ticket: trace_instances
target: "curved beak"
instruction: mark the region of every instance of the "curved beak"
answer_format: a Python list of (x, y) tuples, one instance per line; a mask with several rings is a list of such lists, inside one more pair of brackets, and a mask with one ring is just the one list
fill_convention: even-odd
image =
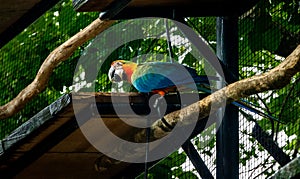
[(113, 82), (114, 80), (115, 73), (115, 69), (112, 65), (111, 68), (109, 70), (108, 74), (109, 80)]
[(122, 81), (122, 79), (120, 75), (122, 74), (122, 70), (119, 69), (115, 70), (117, 69), (113, 66), (112, 66), (109, 71), (108, 74), (109, 80), (112, 82), (117, 83)]

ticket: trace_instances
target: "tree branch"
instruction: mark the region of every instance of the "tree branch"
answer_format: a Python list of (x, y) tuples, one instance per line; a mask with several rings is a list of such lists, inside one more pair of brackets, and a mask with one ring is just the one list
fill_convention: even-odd
[[(279, 89), (285, 86), (290, 83), (291, 78), (300, 71), (300, 44), (298, 46), (283, 62), (273, 69), (268, 72), (249, 78), (238, 81), (227, 86), (217, 91), (203, 99), (184, 108), (166, 115), (164, 118), (170, 125), (174, 127), (178, 121), (183, 122), (187, 124), (194, 122), (187, 119), (193, 119), (198, 115), (198, 121), (206, 117), (211, 113), (216, 112), (222, 105), (226, 100), (226, 104), (230, 104), (232, 102), (251, 95), (270, 90)], [(167, 135), (171, 130), (165, 133), (165, 129), (168, 128), (164, 123), (159, 120), (155, 122), (152, 126), (152, 130), (151, 139), (153, 140), (161, 138)], [(145, 137), (145, 130), (143, 130), (136, 134), (135, 137), (136, 142), (144, 141)], [(182, 116), (184, 116), (184, 122)]]
[(12, 100), (6, 104), (0, 107), (0, 119), (4, 119), (12, 116), (18, 112), (23, 109), (26, 104), (46, 88), (47, 84), (52, 73), (57, 66), (62, 62), (69, 58), (77, 48), (87, 41), (93, 38), (101, 32), (103, 31), (113, 24), (116, 21), (102, 21), (99, 19), (97, 19), (91, 23), (91, 24), (81, 31), (76, 34), (53, 51), (49, 55), (45, 60), (41, 66), (35, 78), (32, 83), (25, 88)]

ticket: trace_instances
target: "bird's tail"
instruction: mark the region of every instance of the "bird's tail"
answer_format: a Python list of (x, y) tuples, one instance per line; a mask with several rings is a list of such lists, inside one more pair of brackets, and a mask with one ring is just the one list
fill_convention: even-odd
[(240, 107), (252, 112), (257, 114), (265, 118), (269, 118), (268, 119), (282, 123), (280, 120), (271, 115), (265, 113), (255, 108), (250, 105), (251, 103), (243, 99), (239, 101), (232, 102), (232, 104), (238, 107)]
[[(281, 121), (273, 116), (265, 113), (253, 107), (254, 105), (248, 101), (244, 99), (239, 99), (241, 100), (232, 102), (232, 104), (238, 107), (242, 108), (259, 115), (265, 118), (267, 118), (271, 120), (276, 121), (281, 123)], [(209, 82), (208, 84), (204, 83), (200, 83), (198, 84), (197, 85), (197, 89), (202, 92), (206, 93), (211, 94), (211, 87), (209, 86)], [(201, 79), (204, 80), (204, 79), (205, 78)]]
[(193, 79), (196, 84), (205, 84), (209, 85), (210, 83), (210, 81), (219, 81), (219, 77), (214, 76), (210, 76), (203, 75), (199, 76), (194, 76)]

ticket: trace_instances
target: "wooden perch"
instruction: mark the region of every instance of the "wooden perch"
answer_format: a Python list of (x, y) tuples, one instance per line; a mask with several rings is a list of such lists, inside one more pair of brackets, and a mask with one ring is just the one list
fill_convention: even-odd
[(99, 19), (97, 19), (91, 23), (91, 24), (62, 44), (49, 54), (49, 55), (45, 60), (41, 66), (35, 78), (32, 83), (25, 88), (12, 100), (6, 104), (0, 107), (0, 119), (4, 119), (12, 116), (24, 108), (25, 105), (36, 96), (46, 88), (47, 84), (52, 73), (57, 66), (62, 62), (69, 58), (77, 48), (87, 41), (93, 38), (100, 33), (112, 25), (115, 21), (109, 20), (111, 21), (102, 21)]
[[(199, 101), (182, 109), (168, 114), (164, 117), (167, 122), (173, 127), (180, 121), (186, 124), (192, 123), (196, 121), (188, 121), (188, 119), (195, 119), (195, 116), (198, 116), (198, 120), (203, 119), (209, 115), (209, 113), (213, 113), (217, 111), (222, 105), (226, 100), (226, 104), (230, 104), (232, 102), (251, 95), (270, 90), (279, 89), (285, 86), (290, 83), (292, 77), (297, 74), (300, 70), (300, 44), (283, 62), (273, 69), (268, 72), (262, 74), (238, 81), (227, 86), (219, 90)], [(168, 127), (164, 123), (159, 120), (154, 123), (151, 128), (152, 128), (151, 139), (153, 140), (161, 138), (167, 135), (171, 131), (165, 132)], [(145, 134), (145, 130), (143, 130), (135, 135), (135, 141), (138, 142), (142, 141), (146, 138)], [(183, 118), (184, 115), (184, 121), (182, 120)]]

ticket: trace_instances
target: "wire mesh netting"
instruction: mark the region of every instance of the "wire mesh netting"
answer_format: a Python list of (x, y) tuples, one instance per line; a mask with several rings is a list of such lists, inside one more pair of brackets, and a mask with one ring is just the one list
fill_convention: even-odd
[[(299, 156), (299, 133), (300, 129), (299, 118), (299, 74), (294, 77), (289, 85), (279, 90), (275, 90), (253, 95), (247, 98), (256, 108), (261, 110), (270, 115), (274, 116), (277, 120), (268, 119), (244, 110), (240, 110), (239, 121), (239, 150), (240, 154), (239, 175), (240, 178), (265, 178), (270, 176), (291, 160)], [(240, 79), (242, 79), (261, 74), (275, 67), (296, 48), (300, 41), (300, 26), (299, 5), (294, 1), (264, 1), (262, 0), (254, 7), (244, 14), (239, 19), (239, 65)], [(201, 141), (205, 141), (204, 137), (198, 136), (192, 140), (198, 150), (199, 154), (206, 164), (213, 176), (216, 177), (216, 163), (215, 132), (213, 129), (209, 128), (201, 134), (214, 138), (207, 144), (201, 146)], [(182, 159), (183, 151), (179, 150), (169, 156), (175, 161), (171, 165), (167, 165), (172, 168), (165, 167), (169, 177), (176, 178), (195, 178), (200, 177), (193, 166), (189, 158)], [(211, 46), (215, 49), (216, 45), (215, 25), (216, 19), (208, 16), (204, 18), (188, 18), (186, 19), (191, 27), (205, 38)], [(150, 177), (156, 178), (157, 167), (153, 167), (150, 171)], [(169, 157), (157, 165), (160, 168), (165, 165), (169, 159)], [(179, 162), (178, 166), (173, 164)]]
[[(169, 55), (176, 61), (196, 69), (199, 75), (205, 73), (202, 69), (205, 63), (199, 63), (189, 52), (190, 45), (176, 29), (169, 28), (172, 51), (171, 55), (166, 39), (158, 39), (159, 36), (166, 36), (166, 29), (157, 27), (164, 27), (164, 19), (157, 19), (153, 24), (149, 23), (146, 28), (133, 28), (134, 33), (156, 34), (158, 36), (145, 39), (138, 39), (116, 47), (114, 51), (108, 53), (106, 48), (93, 45), (94, 40), (77, 50), (74, 55), (58, 67), (54, 72), (45, 91), (28, 104), (23, 110), (12, 118), (0, 121), (0, 139), (2, 139), (18, 126), (65, 93), (82, 88), (89, 83), (87, 74), (85, 70), (100, 63), (102, 65), (95, 84), (95, 91), (111, 91), (111, 84), (108, 80), (107, 72), (112, 61), (117, 59), (132, 60), (139, 63), (147, 61), (170, 61)], [(239, 121), (239, 149), (240, 153), (239, 178), (264, 178), (270, 176), (279, 168), (284, 165), (290, 160), (299, 156), (300, 138), (300, 119), (299, 114), (300, 108), (299, 104), (300, 78), (299, 74), (294, 77), (289, 85), (281, 89), (253, 95), (247, 99), (254, 107), (278, 119), (279, 120), (271, 120), (245, 110), (240, 110)], [(0, 104), (3, 105), (12, 99), (33, 80), (42, 62), (53, 49), (65, 41), (97, 17), (98, 13), (78, 13), (74, 12), (70, 1), (65, 0), (59, 3), (0, 50), (0, 60), (2, 68), (0, 70), (2, 95)], [(258, 4), (246, 13), (239, 17), (239, 64), (240, 80), (268, 71), (276, 66), (293, 51), (300, 41), (300, 24), (299, 5), (296, 1), (290, 0), (283, 2), (278, 0), (272, 1), (261, 0)], [(199, 174), (183, 150), (180, 149), (149, 169), (149, 178), (200, 178)], [(216, 178), (216, 126), (212, 125), (194, 138), (192, 142), (212, 175)], [(216, 17), (202, 17), (200, 18), (185, 18), (186, 23), (196, 32), (200, 34), (215, 51), (216, 45)], [(111, 45), (116, 45), (120, 38), (128, 38), (118, 34), (125, 34), (126, 28), (122, 28), (109, 34)], [(93, 63), (81, 66), (78, 73), (73, 74), (80, 56), (96, 59)], [(135, 91), (132, 87), (123, 85), (122, 90), (127, 91)], [(159, 60), (149, 54), (161, 54)], [(73, 76), (78, 85), (73, 84)]]
[[(1, 91), (1, 97), (0, 104), (3, 105), (11, 100), (23, 89), (32, 82), (40, 66), (49, 53), (80, 30), (84, 28), (99, 15), (96, 13), (76, 13), (73, 9), (71, 0), (63, 0), (37, 20), (11, 41), (0, 49), (0, 60), (1, 66), (0, 70), (1, 82), (0, 87)], [(76, 60), (81, 54), (82, 50), (78, 49), (71, 58), (66, 61), (57, 68), (52, 75), (46, 90), (39, 95), (24, 108), (23, 110), (13, 117), (5, 120), (0, 120), (0, 139), (2, 139), (12, 131), (59, 97), (65, 92), (70, 89), (66, 88), (72, 85), (74, 70), (76, 66)]]
[[(273, 174), (280, 167), (286, 164), (291, 159), (296, 158), (299, 154), (299, 89), (300, 85), (299, 80), (299, 75), (296, 75), (289, 85), (279, 90), (270, 91), (251, 96), (247, 99), (255, 104), (258, 108), (262, 108), (267, 113), (277, 118), (278, 122), (255, 115), (246, 114), (242, 110), (240, 118), (240, 178), (264, 178)], [(299, 12), (299, 5), (294, 1), (260, 1), (257, 5), (241, 17), (239, 21), (239, 47), (240, 55), (240, 77), (245, 78), (268, 71), (276, 66), (296, 48), (300, 41), (299, 36), (300, 19)], [(260, 133), (261, 129), (265, 132)]]

